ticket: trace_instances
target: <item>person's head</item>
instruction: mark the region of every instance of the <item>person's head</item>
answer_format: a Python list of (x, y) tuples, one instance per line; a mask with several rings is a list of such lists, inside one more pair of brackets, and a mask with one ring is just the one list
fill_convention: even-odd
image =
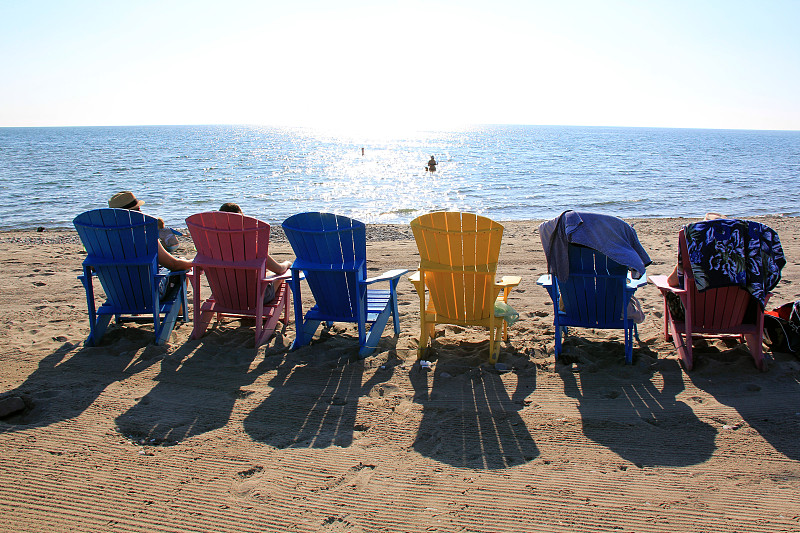
[(713, 212), (708, 212), (704, 217), (704, 221), (706, 221), (718, 219), (723, 219), (727, 218), (726, 216), (719, 213)]
[(146, 202), (137, 199), (131, 191), (123, 191), (113, 195), (108, 202), (109, 208), (117, 208), (135, 210), (140, 210), (140, 206)]
[(228, 202), (223, 204), (219, 209), (219, 211), (226, 212), (243, 214), (241, 209), (236, 203)]
[(159, 229), (164, 229), (165, 227), (165, 223), (163, 219), (161, 218), (157, 218), (157, 224)]

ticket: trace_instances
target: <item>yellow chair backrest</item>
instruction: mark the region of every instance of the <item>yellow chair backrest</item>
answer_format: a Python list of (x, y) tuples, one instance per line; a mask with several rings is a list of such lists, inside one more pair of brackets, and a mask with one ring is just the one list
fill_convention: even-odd
[(499, 292), (495, 285), (496, 272), (504, 226), (487, 218), (470, 213), (448, 212), (435, 212), (418, 217), (410, 223), (421, 258), (419, 271), (429, 292), (430, 301), (438, 316), (464, 323), (486, 320), (494, 314), (494, 304)]

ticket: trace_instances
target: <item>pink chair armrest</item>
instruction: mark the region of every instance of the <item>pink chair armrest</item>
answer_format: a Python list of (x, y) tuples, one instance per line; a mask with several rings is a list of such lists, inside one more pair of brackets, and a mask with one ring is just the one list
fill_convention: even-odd
[(670, 286), (668, 282), (668, 276), (664, 275), (655, 275), (648, 277), (649, 281), (654, 284), (657, 288), (663, 292), (666, 291), (672, 292), (679, 295), (684, 294), (688, 291), (684, 289), (677, 287)]

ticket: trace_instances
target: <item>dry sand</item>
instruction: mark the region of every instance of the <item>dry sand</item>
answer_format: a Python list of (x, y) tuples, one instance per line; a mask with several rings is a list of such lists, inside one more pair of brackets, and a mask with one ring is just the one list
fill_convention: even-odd
[[(303, 349), (289, 353), (294, 324), (256, 351), (251, 326), (232, 320), (215, 326), (200, 340), (189, 340), (190, 324), (177, 328), (166, 347), (152, 345), (152, 326), (113, 326), (100, 347), (83, 347), (88, 331), (84, 293), (77, 277), (84, 254), (74, 232), (7, 232), (0, 234), (0, 369), (0, 392), (25, 399), (27, 409), (0, 422), (0, 531), (176, 531), (429, 532), (433, 531), (800, 532), (800, 361), (790, 354), (769, 353), (769, 371), (758, 373), (746, 348), (729, 341), (715, 341), (696, 347), (697, 368), (688, 374), (680, 367), (672, 344), (664, 341), (661, 297), (651, 284), (637, 291), (647, 315), (634, 350), (634, 366), (624, 366), (621, 331), (571, 330), (563, 362), (554, 362), (552, 316), (546, 291), (534, 283), (546, 268), (535, 222), (507, 222), (499, 274), (521, 274), (523, 282), (509, 300), (521, 315), (499, 360), (514, 370), (503, 374), (486, 364), (486, 331), (451, 327), (435, 341), (430, 374), (414, 365), (419, 328), (417, 296), (407, 279), (400, 282), (401, 335), (386, 332), (375, 355), (358, 361), (354, 326), (339, 324)], [(370, 227), (370, 273), (401, 267), (414, 269), (419, 258), (408, 227)], [(631, 220), (654, 261), (647, 274), (668, 273), (676, 258), (676, 232), (686, 219)], [(796, 218), (760, 218), (780, 233), (788, 263), (772, 303), (800, 300), (800, 246)], [(276, 231), (271, 252), (281, 258), (290, 258), (290, 248)], [(192, 256), (191, 242), (184, 238), (181, 253)]]

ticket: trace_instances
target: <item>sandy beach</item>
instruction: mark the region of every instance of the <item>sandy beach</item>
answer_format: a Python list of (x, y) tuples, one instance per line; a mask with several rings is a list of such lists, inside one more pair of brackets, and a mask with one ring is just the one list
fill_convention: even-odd
[[(521, 314), (499, 356), (510, 372), (500, 372), (488, 363), (486, 330), (448, 327), (434, 340), (430, 373), (415, 365), (419, 326), (419, 299), (407, 278), (399, 284), (401, 333), (396, 338), (388, 327), (374, 356), (358, 360), (355, 325), (338, 324), (317, 336), (311, 345), (290, 353), (294, 322), (259, 349), (254, 349), (252, 324), (228, 320), (210, 328), (202, 339), (190, 340), (191, 323), (176, 328), (166, 346), (152, 345), (152, 325), (112, 326), (99, 347), (84, 347), (89, 328), (84, 290), (77, 279), (85, 253), (74, 231), (0, 232), (0, 398), (20, 397), (27, 408), (0, 421), (0, 530), (19, 532), (62, 531), (98, 532), (275, 531), (318, 532), (800, 532), (800, 358), (767, 350), (768, 371), (758, 372), (746, 347), (722, 339), (695, 345), (696, 368), (688, 373), (681, 368), (673, 345), (664, 339), (662, 297), (651, 283), (636, 292), (647, 314), (634, 347), (634, 365), (624, 366), (622, 331), (572, 329), (562, 361), (555, 362), (552, 306), (545, 290), (535, 284), (547, 266), (534, 221), (506, 222), (498, 274), (523, 276), (508, 302)], [(369, 226), (369, 274), (418, 266), (417, 250), (409, 226)], [(691, 219), (629, 219), (653, 260), (647, 274), (668, 274), (676, 260), (677, 231)], [(779, 232), (787, 262), (769, 308), (800, 298), (800, 236), (796, 218), (755, 217)], [(275, 230), (270, 250), (276, 259), (292, 259), (289, 243)], [(183, 236), (179, 255), (193, 257), (192, 241)]]

